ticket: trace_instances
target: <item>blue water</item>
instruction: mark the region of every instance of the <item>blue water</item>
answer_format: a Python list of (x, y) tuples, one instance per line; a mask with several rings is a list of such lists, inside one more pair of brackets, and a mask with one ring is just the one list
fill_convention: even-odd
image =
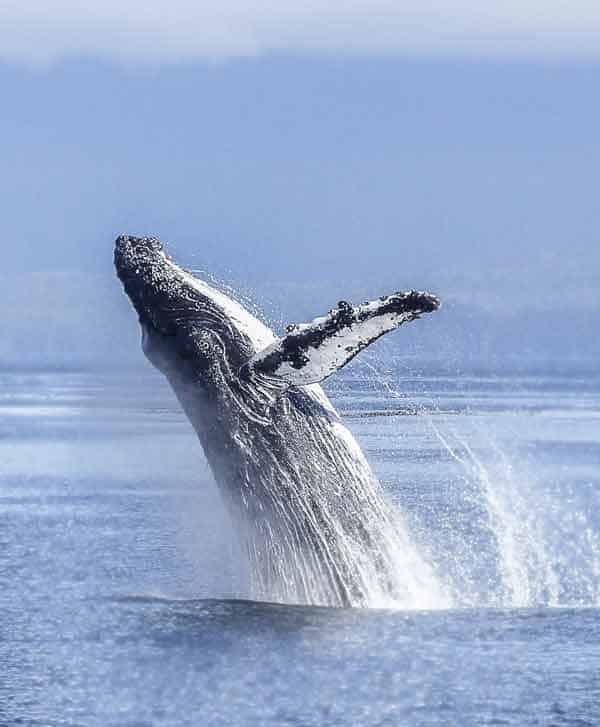
[(600, 378), (581, 374), (403, 378), (357, 369), (333, 381), (330, 393), (369, 457), (391, 500), (401, 509), (412, 537), (452, 596), (453, 608), (424, 611), (335, 609), (251, 602), (242, 552), (192, 431), (162, 379), (152, 374), (3, 373), (0, 381), (0, 725), (144, 726), (429, 725), (600, 725)]

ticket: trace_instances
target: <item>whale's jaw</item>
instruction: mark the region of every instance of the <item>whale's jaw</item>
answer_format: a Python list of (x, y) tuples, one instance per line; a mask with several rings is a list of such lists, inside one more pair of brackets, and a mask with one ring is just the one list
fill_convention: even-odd
[(114, 261), (117, 274), (140, 319), (141, 325), (151, 325), (156, 331), (165, 335), (175, 335), (173, 316), (164, 315), (176, 305), (182, 293), (182, 283), (177, 273), (177, 268), (167, 256), (159, 240), (151, 237), (135, 237), (123, 235), (118, 237), (115, 243)]
[(217, 362), (235, 376), (241, 367), (254, 353), (274, 341), (274, 335), (268, 328), (237, 303), (175, 263), (166, 253), (160, 241), (156, 238), (120, 235), (115, 242), (114, 261), (117, 274), (138, 315), (142, 331), (142, 348), (152, 364), (168, 375), (189, 377), (201, 384), (207, 369)]

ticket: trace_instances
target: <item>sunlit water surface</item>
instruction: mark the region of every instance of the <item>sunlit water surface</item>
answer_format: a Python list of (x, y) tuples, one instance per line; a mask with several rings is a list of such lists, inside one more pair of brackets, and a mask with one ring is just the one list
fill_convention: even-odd
[(251, 602), (244, 557), (194, 435), (165, 384), (153, 374), (3, 373), (0, 381), (0, 725), (78, 726), (213, 725), (597, 725), (600, 719), (600, 378), (580, 375), (398, 379), (366, 368), (335, 379), (330, 394), (368, 455), (390, 499), (401, 510), (415, 544), (449, 594), (453, 607), (434, 610), (349, 610)]

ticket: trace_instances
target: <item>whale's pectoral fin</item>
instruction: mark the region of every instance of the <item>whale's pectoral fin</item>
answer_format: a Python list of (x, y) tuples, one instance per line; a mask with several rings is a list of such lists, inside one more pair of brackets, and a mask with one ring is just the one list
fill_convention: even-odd
[(384, 334), (405, 322), (416, 319), (423, 313), (431, 312), (439, 308), (439, 300), (429, 293), (414, 291), (396, 293), (356, 306), (342, 301), (325, 316), (314, 320), (310, 323), (288, 326), (286, 335), (255, 355), (244, 366), (241, 373), (245, 376), (260, 374), (277, 377), (290, 384), (301, 385), (320, 382), (347, 363), (364, 348)]

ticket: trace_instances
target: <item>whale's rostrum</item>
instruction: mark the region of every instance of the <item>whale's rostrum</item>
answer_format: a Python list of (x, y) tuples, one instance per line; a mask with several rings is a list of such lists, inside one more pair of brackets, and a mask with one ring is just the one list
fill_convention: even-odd
[(401, 515), (391, 510), (361, 450), (317, 382), (323, 380), (384, 333), (440, 306), (436, 296), (421, 292), (396, 293), (355, 307), (343, 300), (325, 316), (307, 324), (289, 326), (286, 335), (278, 339), (271, 330), (236, 301), (175, 264), (156, 238), (120, 236), (115, 243), (115, 267), (123, 286), (139, 316), (144, 354), (167, 378), (197, 434), (215, 478), (248, 553), (254, 597), (278, 601), (340, 606), (437, 606), (446, 599), (427, 560), (420, 555), (410, 537)]

